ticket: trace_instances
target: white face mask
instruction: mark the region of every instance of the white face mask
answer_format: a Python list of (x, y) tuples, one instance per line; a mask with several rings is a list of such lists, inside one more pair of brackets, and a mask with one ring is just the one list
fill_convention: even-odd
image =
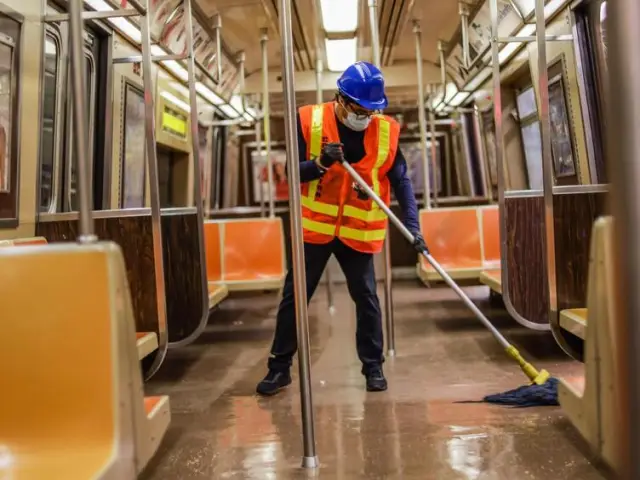
[(344, 122), (347, 127), (355, 131), (362, 131), (366, 129), (369, 125), (371, 121), (371, 117), (361, 116), (355, 114), (351, 112), (347, 112), (347, 116), (345, 118)]

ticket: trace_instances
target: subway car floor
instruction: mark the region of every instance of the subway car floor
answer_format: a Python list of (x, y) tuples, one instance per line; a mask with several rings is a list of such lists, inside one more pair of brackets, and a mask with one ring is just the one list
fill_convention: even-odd
[[(316, 472), (301, 470), (302, 445), (297, 363), (293, 364), (294, 384), (276, 397), (262, 398), (255, 396), (255, 385), (267, 371), (265, 366), (272, 335), (278, 298), (275, 294), (225, 300), (211, 316), (208, 329), (194, 345), (170, 352), (162, 369), (147, 385), (148, 393), (170, 394), (173, 420), (160, 448), (141, 478), (148, 479), (291, 479), (314, 478), (341, 479), (453, 479), (573, 479), (586, 480), (608, 478), (606, 472), (595, 465), (577, 432), (557, 407), (517, 409), (461, 401), (472, 400), (522, 385), (526, 377), (508, 360), (496, 342), (448, 288), (427, 289), (414, 282), (394, 283), (397, 356), (384, 364), (390, 390), (382, 393), (366, 393), (355, 349), (355, 313), (345, 287), (335, 287), (336, 313), (329, 315), (324, 288), (320, 287), (309, 309), (312, 377), (316, 441), (320, 467)], [(502, 331), (526, 353), (536, 366), (547, 368), (553, 375), (580, 378), (583, 367), (562, 353), (550, 335), (519, 327), (505, 312), (488, 308), (486, 287), (471, 287), (466, 289)]]

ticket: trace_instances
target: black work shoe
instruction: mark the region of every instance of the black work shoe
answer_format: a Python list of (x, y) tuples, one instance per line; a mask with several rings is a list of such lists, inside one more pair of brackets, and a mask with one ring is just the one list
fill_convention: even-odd
[(366, 387), (367, 391), (372, 392), (376, 392), (383, 391), (387, 390), (387, 382), (385, 378), (381, 367), (371, 368), (365, 375), (366, 379)]
[(292, 380), (289, 371), (280, 371), (270, 370), (266, 376), (257, 386), (256, 390), (258, 394), (268, 396), (274, 395), (284, 388), (292, 383)]

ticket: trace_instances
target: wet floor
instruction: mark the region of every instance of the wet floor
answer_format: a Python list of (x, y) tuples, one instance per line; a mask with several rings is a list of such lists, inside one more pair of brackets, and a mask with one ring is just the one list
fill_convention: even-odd
[[(146, 479), (297, 479), (310, 478), (351, 479), (494, 480), (563, 479), (586, 480), (608, 478), (590, 460), (587, 448), (559, 408), (511, 409), (483, 404), (461, 403), (522, 385), (526, 377), (509, 361), (493, 339), (448, 289), (426, 289), (411, 282), (394, 286), (397, 356), (384, 364), (390, 390), (382, 393), (366, 393), (355, 349), (355, 313), (345, 292), (336, 294), (336, 313), (331, 317), (322, 289), (310, 306), (312, 377), (316, 439), (320, 468), (314, 472), (301, 469), (302, 447), (300, 405), (297, 379), (289, 389), (278, 396), (265, 399), (254, 396), (255, 385), (266, 372), (265, 365), (272, 336), (277, 297), (265, 294), (258, 298), (228, 299), (211, 317), (209, 327), (195, 345), (170, 352), (164, 367), (147, 387), (150, 392), (170, 395), (173, 421), (158, 452), (142, 477)], [(550, 334), (542, 334), (519, 327), (500, 310), (491, 311), (486, 301), (488, 290), (476, 286), (467, 290), (503, 331), (527, 354), (536, 366), (549, 369), (555, 376), (580, 377), (583, 366), (571, 361), (556, 347)]]

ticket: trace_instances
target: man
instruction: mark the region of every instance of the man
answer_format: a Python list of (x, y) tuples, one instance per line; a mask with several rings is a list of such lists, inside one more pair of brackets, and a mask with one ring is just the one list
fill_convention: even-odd
[[(357, 320), (356, 345), (368, 391), (384, 391), (388, 387), (382, 370), (383, 350), (382, 318), (374, 271), (374, 254), (382, 250), (388, 221), (383, 211), (352, 179), (340, 163), (343, 158), (350, 163), (379, 196), (389, 205), (392, 187), (403, 213), (404, 223), (416, 238), (414, 247), (421, 252), (426, 248), (418, 223), (418, 210), (407, 171), (406, 160), (398, 148), (399, 126), (392, 118), (375, 113), (387, 107), (388, 102), (384, 92), (384, 79), (379, 69), (367, 62), (358, 62), (347, 69), (338, 81), (338, 92), (334, 102), (299, 108), (298, 133), (307, 297), (311, 299), (331, 254), (335, 255), (345, 275), (349, 292), (356, 306)], [(259, 394), (271, 396), (291, 383), (290, 368), (297, 346), (293, 280), (293, 271), (289, 270), (277, 316), (277, 325), (268, 363), (269, 373), (256, 387)]]

